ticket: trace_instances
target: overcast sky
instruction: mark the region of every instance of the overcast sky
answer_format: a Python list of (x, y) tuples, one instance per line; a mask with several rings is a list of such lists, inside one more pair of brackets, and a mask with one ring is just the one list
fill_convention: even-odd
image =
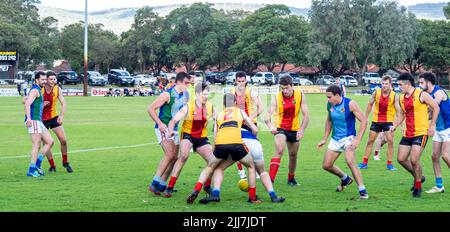
[[(88, 0), (89, 11), (94, 11), (107, 9), (114, 8), (135, 7), (150, 6), (159, 6), (175, 4), (183, 4), (188, 3), (199, 2), (199, 0), (195, 1), (196, 0)], [(227, 2), (248, 3), (259, 3), (272, 4), (277, 3), (295, 7), (300, 8), (307, 8), (311, 5), (311, 0), (208, 0), (206, 1), (204, 0), (200, 2), (221, 3)], [(84, 10), (84, 4), (85, 0), (41, 0), (41, 4), (45, 6), (67, 9), (74, 10)], [(407, 5), (405, 6), (413, 5), (419, 3), (430, 3), (447, 2), (444, 0), (396, 0), (402, 5)]]

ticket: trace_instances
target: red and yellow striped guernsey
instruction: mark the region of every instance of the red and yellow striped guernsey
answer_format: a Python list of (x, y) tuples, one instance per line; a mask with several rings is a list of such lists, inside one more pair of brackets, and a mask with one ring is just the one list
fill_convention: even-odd
[(241, 136), (241, 129), (243, 121), (243, 117), (239, 108), (235, 107), (228, 107), (218, 114), (216, 124), (217, 122), (217, 132), (215, 140), (215, 145), (232, 144), (244, 144)]
[(404, 131), (404, 137), (409, 138), (426, 135), (428, 134), (429, 125), (428, 116), (428, 106), (420, 101), (420, 95), (422, 94), (422, 90), (416, 88), (411, 96), (407, 98), (404, 93), (400, 97), (400, 105), (405, 115), (406, 127)]
[(382, 91), (382, 89), (378, 89), (376, 92), (375, 97), (375, 105), (374, 103), (375, 108), (373, 113), (372, 122), (394, 122), (395, 114), (396, 112), (394, 103), (395, 101), (395, 92), (391, 90), (388, 96), (383, 96)]
[(56, 105), (58, 100), (59, 94), (59, 86), (55, 85), (52, 90), (48, 94), (44, 87), (43, 89), (42, 87), (42, 93), (44, 97), (44, 103), (47, 102), (49, 103), (45, 105), (43, 109), (42, 120), (44, 121), (49, 120), (58, 116), (57, 109)]
[(190, 134), (191, 137), (196, 138), (203, 138), (207, 137), (207, 132), (206, 125), (207, 127), (208, 118), (212, 116), (213, 112), (213, 107), (210, 102), (206, 102), (206, 106), (197, 107), (195, 101), (188, 101), (188, 112), (184, 120), (182, 127), (182, 133)]
[[(236, 99), (237, 107), (244, 111), (249, 117), (254, 113), (256, 109), (255, 104), (252, 99), (251, 96), (251, 88), (249, 88), (247, 87), (245, 91), (245, 95), (238, 96), (235, 89), (234, 89), (230, 92), (235, 95)], [(255, 118), (252, 120), (255, 124), (257, 122), (257, 118)]]
[(275, 114), (275, 118), (274, 122), (276, 127), (279, 128), (290, 131), (299, 131), (299, 114), (301, 109), (302, 95), (301, 90), (294, 90), (293, 94), (289, 99), (283, 96), (282, 92), (279, 92), (276, 96), (277, 105), (277, 109)]

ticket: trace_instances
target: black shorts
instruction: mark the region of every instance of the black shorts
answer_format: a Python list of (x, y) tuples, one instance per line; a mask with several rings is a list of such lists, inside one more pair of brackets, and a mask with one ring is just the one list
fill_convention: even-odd
[(418, 136), (411, 138), (402, 137), (401, 142), (400, 140), (400, 145), (409, 146), (414, 146), (412, 145), (420, 146), (423, 148), (425, 148), (426, 144), (427, 144), (428, 136), (424, 135), (422, 136)]
[(48, 129), (51, 129), (56, 128), (60, 126), (62, 126), (58, 123), (57, 119), (58, 121), (58, 116), (57, 116), (53, 118), (48, 120), (43, 121), (44, 126)]
[(182, 133), (182, 140), (185, 139), (189, 140), (193, 145), (193, 150), (196, 151), (197, 149), (198, 148), (208, 144), (210, 144), (208, 139), (207, 137), (203, 138), (195, 138), (190, 135), (191, 134), (186, 133)]
[(300, 141), (297, 138), (297, 131), (291, 131), (279, 128), (277, 128), (277, 130), (279, 133), (280, 134), (284, 134), (286, 137), (287, 142), (291, 143), (295, 143)]
[(243, 144), (218, 144), (220, 145), (216, 145), (213, 153), (216, 158), (226, 160), (230, 155), (233, 161), (238, 161), (245, 157), (249, 152), (248, 148)]
[(394, 126), (392, 122), (372, 122), (370, 129), (370, 130), (378, 133), (381, 132), (386, 132), (390, 131), (390, 127)]

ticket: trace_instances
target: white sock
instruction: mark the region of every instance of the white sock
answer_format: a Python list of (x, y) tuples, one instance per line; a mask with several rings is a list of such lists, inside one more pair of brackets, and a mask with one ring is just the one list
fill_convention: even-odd
[(365, 190), (365, 186), (363, 185), (359, 186), (358, 187), (359, 191), (361, 191)]
[(346, 175), (345, 173), (344, 176), (340, 179), (342, 180), (346, 180), (348, 177), (347, 173)]

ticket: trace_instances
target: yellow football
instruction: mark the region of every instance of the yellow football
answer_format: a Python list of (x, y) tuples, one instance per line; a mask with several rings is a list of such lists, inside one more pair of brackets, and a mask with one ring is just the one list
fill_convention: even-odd
[(247, 179), (241, 179), (240, 181), (239, 179), (238, 185), (239, 189), (244, 192), (248, 192), (248, 186), (249, 188), (248, 181)]

